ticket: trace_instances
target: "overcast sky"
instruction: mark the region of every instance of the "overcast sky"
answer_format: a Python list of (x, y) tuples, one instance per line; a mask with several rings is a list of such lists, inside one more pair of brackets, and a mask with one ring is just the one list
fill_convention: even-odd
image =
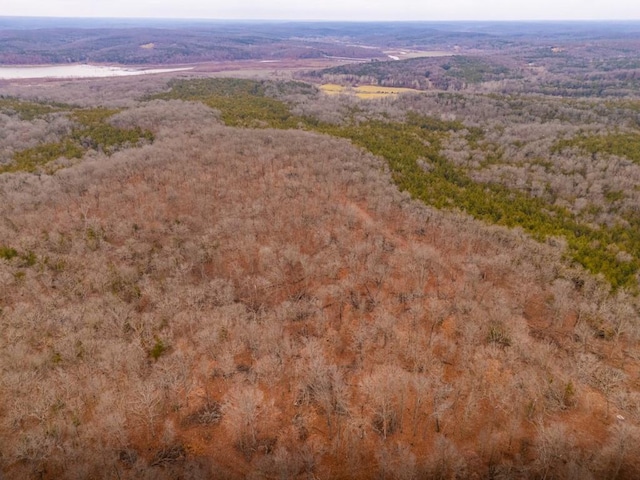
[(614, 19), (623, 20), (640, 19), (640, 0), (331, 0), (307, 2), (298, 0), (0, 0), (0, 16), (117, 17), (211, 18), (216, 19), (290, 19), (323, 20), (497, 20), (553, 20), (570, 19), (583, 20)]

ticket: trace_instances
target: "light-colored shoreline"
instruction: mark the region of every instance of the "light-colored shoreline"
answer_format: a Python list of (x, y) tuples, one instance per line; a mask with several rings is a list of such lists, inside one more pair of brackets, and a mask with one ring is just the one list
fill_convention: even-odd
[(127, 76), (143, 75), (187, 71), (195, 67), (163, 68), (146, 69), (140, 68), (98, 65), (78, 64), (72, 65), (18, 65), (4, 66), (0, 65), (0, 80), (41, 79), (48, 79), (101, 78)]

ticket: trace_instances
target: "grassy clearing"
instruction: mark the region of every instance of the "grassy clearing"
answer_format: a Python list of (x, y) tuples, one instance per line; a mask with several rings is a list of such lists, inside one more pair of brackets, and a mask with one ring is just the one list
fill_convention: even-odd
[(354, 95), (362, 99), (376, 99), (399, 95), (405, 93), (420, 93), (420, 91), (415, 89), (396, 87), (386, 87), (382, 86), (366, 85), (354, 87), (346, 87), (335, 84), (325, 84), (320, 86), (321, 91), (327, 94), (332, 95), (345, 94)]

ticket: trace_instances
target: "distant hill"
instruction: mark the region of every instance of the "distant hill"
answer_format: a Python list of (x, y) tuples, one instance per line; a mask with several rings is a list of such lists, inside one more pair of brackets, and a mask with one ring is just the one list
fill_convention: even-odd
[[(637, 41), (640, 37), (636, 22), (551, 22), (541, 23), (529, 22), (332, 22), (238, 21), (147, 19), (131, 19), (0, 17), (0, 64), (28, 64), (82, 62), (106, 62), (126, 64), (155, 64), (258, 59), (287, 59), (341, 57), (367, 60), (387, 58), (384, 49), (410, 48), (422, 50), (502, 51), (533, 44), (540, 45), (567, 44), (594, 38), (609, 41)], [(139, 48), (152, 43), (154, 48)]]

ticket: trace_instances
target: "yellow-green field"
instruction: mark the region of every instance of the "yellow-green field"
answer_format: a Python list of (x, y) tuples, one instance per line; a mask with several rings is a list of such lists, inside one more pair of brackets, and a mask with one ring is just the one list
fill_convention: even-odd
[(418, 93), (421, 91), (415, 89), (395, 87), (390, 87), (367, 85), (355, 87), (346, 87), (335, 84), (325, 84), (320, 86), (320, 89), (324, 92), (330, 95), (343, 94), (351, 94), (363, 99), (374, 99), (397, 95), (403, 93), (411, 92)]

